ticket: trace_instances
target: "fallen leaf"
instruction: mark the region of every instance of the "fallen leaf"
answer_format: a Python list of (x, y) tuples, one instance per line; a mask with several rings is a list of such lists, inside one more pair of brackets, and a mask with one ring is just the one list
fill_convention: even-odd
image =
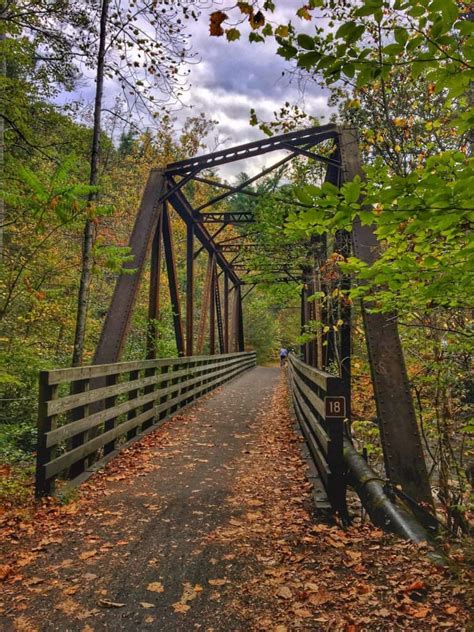
[(162, 583), (160, 582), (152, 582), (147, 585), (147, 590), (151, 592), (159, 593), (163, 593), (164, 592), (164, 588)]
[(11, 572), (12, 571), (12, 567), (8, 565), (0, 565), (0, 581), (2, 581), (6, 579)]
[(103, 606), (103, 607), (112, 608), (120, 608), (125, 606), (125, 603), (115, 602), (105, 599), (99, 599), (99, 604)]
[(291, 599), (293, 595), (291, 590), (286, 586), (281, 586), (278, 590), (276, 594), (280, 597), (284, 599)]
[(217, 586), (222, 586), (226, 584), (228, 580), (224, 579), (209, 579), (208, 582), (210, 585)]
[(422, 607), (414, 612), (412, 615), (415, 618), (420, 619), (424, 618), (428, 615), (429, 611), (429, 608), (425, 607)]
[(89, 550), (91, 551), (86, 551), (80, 554), (79, 557), (81, 560), (85, 560), (89, 559), (93, 557), (97, 554), (97, 550)]
[(27, 582), (28, 584), (28, 586), (34, 586), (44, 582), (45, 580), (42, 578), (37, 577), (33, 577)]
[(147, 602), (140, 602), (140, 606), (146, 609), (154, 608), (155, 606), (155, 604)]
[(172, 608), (176, 611), (174, 612), (183, 613), (184, 613), (190, 610), (190, 606), (186, 604), (184, 604), (180, 602), (175, 602), (177, 603), (172, 604)]

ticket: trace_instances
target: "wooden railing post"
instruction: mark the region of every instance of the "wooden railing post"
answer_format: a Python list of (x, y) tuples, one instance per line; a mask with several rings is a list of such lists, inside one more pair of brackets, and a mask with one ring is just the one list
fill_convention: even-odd
[(38, 438), (36, 459), (37, 463), (36, 468), (36, 497), (54, 494), (54, 479), (47, 479), (45, 469), (46, 464), (51, 460), (52, 450), (46, 446), (46, 433), (53, 429), (55, 425), (54, 417), (48, 414), (48, 402), (56, 398), (57, 386), (49, 386), (49, 371), (41, 371), (39, 377), (39, 396), (38, 419), (37, 427), (38, 433)]
[(327, 379), (327, 388), (324, 400), (325, 416), (325, 428), (330, 440), (327, 456), (328, 465), (331, 472), (329, 483), (328, 493), (330, 497), (331, 503), (345, 522), (348, 516), (346, 502), (346, 483), (345, 468), (343, 456), (343, 448), (344, 426), (348, 407), (345, 395), (344, 384), (341, 378), (337, 377), (332, 377)]
[[(104, 455), (107, 455), (114, 451), (116, 446), (116, 441), (114, 438), (112, 441), (104, 445)], [(116, 419), (115, 417), (111, 419), (104, 422), (104, 433), (114, 428), (116, 423)], [(112, 386), (118, 383), (118, 376), (117, 374), (108, 376), (106, 378), (106, 386)], [(105, 409), (113, 408), (115, 405), (117, 397), (113, 396), (105, 399)]]

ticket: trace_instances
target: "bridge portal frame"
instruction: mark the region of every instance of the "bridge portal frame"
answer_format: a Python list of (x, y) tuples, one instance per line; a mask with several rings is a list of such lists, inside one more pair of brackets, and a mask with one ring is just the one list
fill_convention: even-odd
[[(258, 277), (245, 281), (237, 275), (240, 251), (229, 261), (216, 238), (228, 224), (253, 224), (254, 218), (247, 212), (205, 211), (237, 193), (255, 195), (247, 186), (301, 155), (326, 165), (326, 180), (339, 187), (357, 176), (363, 177), (356, 129), (327, 125), (281, 135), (169, 164), (166, 168), (151, 170), (130, 241), (132, 261), (125, 265), (126, 273), (119, 275), (94, 359), (94, 364), (114, 363), (120, 359), (130, 324), (132, 312), (148, 251), (153, 250), (149, 308), (148, 357), (153, 358), (156, 332), (152, 323), (159, 315), (159, 267), (163, 249), (167, 267), (178, 355), (192, 355), (194, 348), (193, 298), (194, 294), (193, 262), (200, 251), (207, 250), (209, 258), (207, 300), (201, 318), (200, 331), (206, 326), (207, 310), (209, 314), (211, 354), (216, 352), (215, 325), (217, 319), (220, 352), (243, 351), (244, 341), (242, 301), (260, 281)], [(432, 505), (431, 492), (395, 316), (370, 313), (370, 305), (363, 305), (362, 310), (386, 469), (389, 479), (417, 501)], [(223, 192), (197, 207), (192, 206), (185, 194), (185, 186), (194, 180), (214, 182), (198, 174), (221, 165), (283, 150), (289, 154), (237, 186), (216, 184)], [(318, 261), (328, 253), (325, 237), (318, 241), (312, 238), (308, 246), (310, 264), (302, 269), (299, 277), (283, 263), (272, 270), (274, 282), (300, 282), (302, 287), (301, 300), (301, 325), (303, 330), (314, 317), (324, 316), (321, 303), (311, 299), (320, 288), (318, 276)], [(381, 249), (372, 226), (363, 226), (356, 220), (351, 233), (339, 231), (334, 240), (334, 250), (345, 258), (351, 252), (369, 264), (376, 259)], [(187, 231), (186, 314), (186, 330), (182, 325), (181, 310), (168, 205), (172, 206), (185, 223)], [(348, 304), (344, 313), (339, 354), (340, 374), (348, 407), (346, 418), (350, 423), (351, 375), (350, 364), (351, 346), (350, 309)], [(334, 340), (320, 332), (316, 338), (302, 346), (303, 359), (311, 366), (322, 369), (330, 365), (336, 356)], [(335, 142), (331, 157), (315, 152), (313, 148), (328, 140)], [(220, 303), (219, 277), (224, 273), (224, 323)], [(233, 307), (229, 308), (229, 293), (233, 289)], [(220, 225), (212, 234), (207, 227), (213, 224)], [(242, 294), (242, 286), (249, 284), (251, 289)], [(345, 289), (349, 289), (350, 279), (343, 279)], [(199, 250), (193, 250), (196, 238), (200, 243)]]

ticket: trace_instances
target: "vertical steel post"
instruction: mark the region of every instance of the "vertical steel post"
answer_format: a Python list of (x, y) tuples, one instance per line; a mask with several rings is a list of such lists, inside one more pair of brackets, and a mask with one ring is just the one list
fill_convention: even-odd
[(194, 224), (191, 223), (187, 225), (186, 254), (187, 263), (186, 272), (186, 356), (193, 356), (194, 315), (194, 259), (193, 255), (194, 243)]
[[(418, 501), (433, 506), (431, 491), (420, 435), (410, 390), (395, 314), (370, 313), (367, 309), (367, 304), (363, 304), (362, 309), (369, 357), (379, 420), (386, 470), (391, 482), (402, 487), (403, 491)], [(357, 130), (343, 127), (340, 131), (339, 141), (343, 168), (343, 178), (345, 182), (353, 180), (355, 176), (363, 177), (358, 148)], [(356, 257), (370, 265), (379, 257), (380, 246), (372, 226), (364, 226), (358, 221), (354, 221), (352, 233), (353, 250)]]
[(209, 307), (211, 287), (212, 267), (213, 258), (211, 254), (209, 254), (205, 280), (202, 296), (201, 305), (201, 314), (199, 326), (197, 345), (197, 354), (199, 355), (203, 353), (206, 329), (207, 315)]
[(168, 278), (171, 304), (173, 312), (173, 319), (177, 351), (179, 356), (184, 356), (185, 352), (183, 331), (182, 327), (181, 312), (178, 283), (177, 278), (176, 265), (173, 241), (172, 230), (167, 205), (165, 205), (163, 211), (163, 241)]
[(244, 349), (244, 336), (243, 319), (242, 296), (240, 283), (237, 287), (237, 296), (238, 318), (238, 351), (243, 353)]
[[(350, 425), (351, 420), (351, 354), (352, 350), (351, 333), (351, 306), (346, 292), (350, 289), (351, 281), (349, 276), (346, 275), (341, 278), (340, 289), (344, 292), (339, 298), (341, 306), (340, 315), (343, 324), (339, 328), (340, 343), (339, 354), (340, 373), (343, 384), (343, 394), (346, 399), (346, 416)], [(341, 230), (336, 232), (334, 247), (334, 251), (338, 253), (346, 258), (350, 256), (351, 250), (351, 234), (344, 230)], [(335, 344), (337, 338), (333, 338)]]
[[(303, 335), (305, 334), (306, 318), (306, 287), (304, 283), (301, 292), (300, 318), (300, 334)], [(303, 361), (306, 362), (306, 344), (302, 343), (300, 346), (300, 354)]]
[(215, 297), (215, 284), (217, 280), (215, 258), (214, 256), (212, 259), (211, 281), (210, 300), (210, 306), (209, 304), (210, 312), (209, 349), (210, 355), (214, 355), (216, 350), (215, 349), (215, 308), (216, 304)]
[(229, 353), (229, 290), (229, 279), (228, 274), (224, 269), (224, 343), (225, 353)]
[(151, 359), (155, 358), (157, 333), (156, 322), (160, 316), (160, 282), (162, 251), (162, 212), (160, 216), (151, 247), (150, 276), (148, 316), (147, 345), (147, 358)]
[(135, 271), (131, 273), (121, 273), (118, 277), (109, 309), (106, 316), (94, 358), (93, 364), (103, 364), (117, 362), (120, 358), (128, 333), (132, 312), (142, 275), (146, 257), (149, 247), (155, 233), (162, 206), (159, 201), (166, 191), (166, 184), (162, 169), (152, 169), (146, 185), (129, 244), (132, 260), (124, 264), (124, 268)]

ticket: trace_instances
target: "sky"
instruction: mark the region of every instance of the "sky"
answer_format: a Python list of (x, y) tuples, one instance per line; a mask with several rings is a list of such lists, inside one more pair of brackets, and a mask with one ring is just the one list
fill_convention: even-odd
[[(203, 112), (219, 122), (218, 131), (220, 149), (262, 138), (264, 133), (249, 124), (249, 113), (251, 108), (255, 109), (260, 120), (272, 120), (275, 112), (288, 101), (292, 104), (298, 103), (306, 113), (320, 118), (322, 124), (328, 122), (330, 110), (327, 104), (327, 96), (316, 83), (308, 84), (303, 96), (296, 80), (290, 82), (290, 76), (281, 76), (289, 68), (288, 63), (276, 53), (276, 45), (271, 37), (265, 44), (249, 43), (245, 32), (239, 41), (230, 43), (223, 37), (210, 37), (208, 25), (210, 11), (219, 9), (219, 1), (213, 1), (211, 9), (203, 8), (199, 19), (190, 29), (193, 47), (200, 57), (200, 63), (192, 67), (190, 78), (191, 85), (184, 98), (194, 113)], [(228, 178), (243, 170), (252, 175), (284, 154), (267, 155), (252, 160), (250, 164), (236, 163), (222, 169), (221, 174)], [(290, 17), (301, 32), (307, 27), (295, 14), (301, 3), (294, 0), (281, 0), (278, 11), (274, 15), (276, 22), (285, 23)], [(179, 118), (190, 113), (186, 108), (179, 114)], [(216, 138), (209, 138), (210, 150)]]
[[(256, 127), (252, 127), (249, 122), (251, 108), (255, 109), (259, 119), (269, 121), (274, 118), (273, 113), (287, 102), (299, 105), (307, 114), (318, 117), (323, 125), (329, 120), (330, 110), (327, 104), (327, 95), (315, 82), (307, 83), (303, 95), (296, 80), (291, 81), (291, 76), (281, 74), (291, 68), (288, 63), (276, 53), (277, 45), (271, 37), (264, 43), (250, 43), (247, 36), (248, 28), (243, 26), (241, 40), (230, 43), (223, 37), (210, 37), (209, 32), (209, 16), (212, 11), (225, 10), (224, 0), (173, 0), (197, 5), (200, 12), (197, 22), (187, 21), (187, 31), (191, 36), (191, 45), (199, 63), (192, 64), (189, 79), (189, 85), (182, 99), (184, 105), (174, 112), (178, 127), (189, 116), (197, 115), (203, 112), (208, 118), (218, 121), (218, 126), (208, 139), (208, 150), (221, 149), (263, 138), (263, 133)], [(234, 163), (221, 167), (219, 172), (222, 177), (230, 181), (243, 170), (251, 176), (286, 154), (276, 152), (245, 162)], [(296, 17), (296, 11), (301, 5), (301, 0), (279, 0), (278, 8), (271, 18), (278, 24), (284, 24), (291, 20), (300, 32), (310, 32), (314, 25)], [(94, 96), (94, 78), (90, 70), (85, 69), (82, 86), (73, 95), (85, 104), (92, 104)], [(114, 100), (121, 92), (119, 85), (109, 78), (105, 85), (106, 107), (112, 108)]]

